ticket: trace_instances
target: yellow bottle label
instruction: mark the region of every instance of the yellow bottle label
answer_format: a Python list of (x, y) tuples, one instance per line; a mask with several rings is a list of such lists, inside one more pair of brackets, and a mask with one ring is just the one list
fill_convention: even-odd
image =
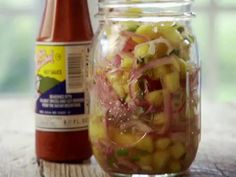
[(48, 44), (37, 44), (35, 51), (36, 73), (37, 82), (36, 87), (37, 91), (36, 112), (36, 129), (43, 131), (71, 131), (88, 129), (88, 111), (89, 101), (87, 87), (85, 83), (88, 72), (88, 64), (89, 44), (80, 43), (74, 44), (69, 43), (65, 44), (57, 43), (50, 43)]
[(37, 68), (36, 69), (37, 75), (39, 75), (43, 77), (46, 77), (53, 78), (59, 81), (64, 81), (66, 78), (66, 66), (65, 68), (66, 62), (66, 58), (65, 47), (63, 46), (40, 46), (40, 45), (36, 47), (36, 64)]

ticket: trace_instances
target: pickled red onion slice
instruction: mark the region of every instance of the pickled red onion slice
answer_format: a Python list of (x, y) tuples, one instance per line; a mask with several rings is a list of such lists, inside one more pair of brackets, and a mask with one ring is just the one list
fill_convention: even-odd
[(159, 59), (155, 59), (149, 62), (145, 65), (142, 67), (138, 69), (133, 71), (131, 78), (133, 80), (135, 80), (142, 76), (142, 74), (146, 71), (150, 69), (164, 65), (170, 64), (174, 61), (174, 57), (172, 56), (168, 56), (170, 57), (164, 57), (160, 59), (158, 58)]

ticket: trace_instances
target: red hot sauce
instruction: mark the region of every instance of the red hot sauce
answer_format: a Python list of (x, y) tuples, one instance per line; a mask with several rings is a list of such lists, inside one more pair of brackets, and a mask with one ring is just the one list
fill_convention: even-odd
[(36, 52), (35, 58), (36, 62), (37, 91), (36, 108), (36, 154), (38, 159), (56, 162), (80, 162), (89, 158), (92, 154), (88, 136), (88, 110), (89, 108), (87, 88), (85, 82), (88, 72), (88, 53), (93, 34), (89, 16), (87, 0), (47, 0), (39, 35), (37, 39)]

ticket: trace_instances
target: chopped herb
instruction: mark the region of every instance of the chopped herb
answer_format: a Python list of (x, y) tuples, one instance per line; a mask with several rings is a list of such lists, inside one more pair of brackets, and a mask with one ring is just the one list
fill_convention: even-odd
[(137, 64), (142, 64), (140, 65), (145, 64), (145, 62), (144, 58), (138, 58), (137, 60)]
[(129, 152), (126, 148), (121, 148), (117, 150), (117, 155), (120, 156), (128, 156)]
[(185, 29), (184, 28), (183, 26), (180, 26), (176, 29), (181, 33), (183, 33)]
[(114, 167), (113, 166), (116, 160), (114, 156), (113, 156), (109, 158), (108, 160), (108, 164), (110, 167)]
[(195, 39), (193, 35), (188, 35), (188, 41), (189, 39), (190, 43), (194, 43), (195, 41)]
[(139, 79), (138, 82), (138, 86), (140, 90), (139, 95), (141, 98), (144, 98), (145, 92), (144, 94), (145, 88), (145, 80), (143, 79)]
[(143, 150), (139, 150), (139, 153), (138, 154), (142, 156), (150, 154), (151, 153), (147, 153), (149, 152)]
[(140, 157), (136, 155), (134, 156), (132, 156), (131, 159), (133, 162), (136, 162), (140, 160)]
[(173, 55), (179, 56), (180, 52), (180, 50), (179, 49), (175, 49), (171, 51), (170, 54), (170, 55), (175, 54)]

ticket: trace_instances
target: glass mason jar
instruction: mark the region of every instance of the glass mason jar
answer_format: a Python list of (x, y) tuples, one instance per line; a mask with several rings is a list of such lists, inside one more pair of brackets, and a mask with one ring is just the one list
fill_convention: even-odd
[(131, 174), (152, 174), (160, 175), (164, 174), (173, 175), (182, 173), (188, 169), (195, 158), (200, 138), (200, 68), (196, 44), (196, 40), (191, 31), (191, 19), (193, 15), (191, 11), (191, 1), (164, 0), (154, 1), (102, 0), (100, 4), (100, 29), (94, 41), (92, 51), (90, 77), (90, 95), (91, 99), (89, 133), (94, 155), (101, 167), (110, 174), (122, 175)]

